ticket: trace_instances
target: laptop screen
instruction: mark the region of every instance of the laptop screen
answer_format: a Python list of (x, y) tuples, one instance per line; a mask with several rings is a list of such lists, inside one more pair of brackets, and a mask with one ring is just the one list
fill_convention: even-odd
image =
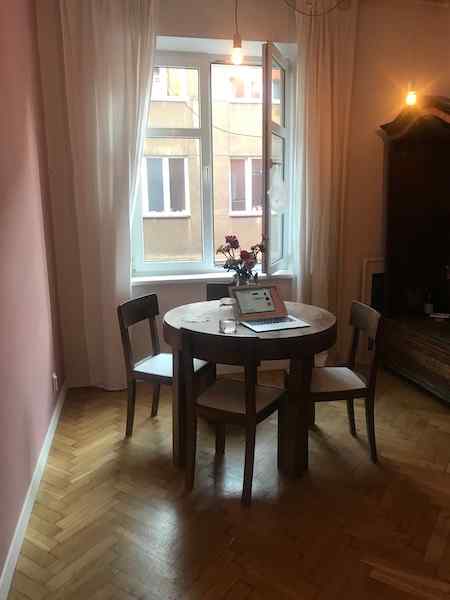
[(239, 306), (240, 312), (246, 314), (264, 313), (275, 312), (275, 305), (272, 296), (272, 292), (270, 288), (261, 288), (255, 289), (249, 288), (240, 290), (236, 289), (234, 293)]

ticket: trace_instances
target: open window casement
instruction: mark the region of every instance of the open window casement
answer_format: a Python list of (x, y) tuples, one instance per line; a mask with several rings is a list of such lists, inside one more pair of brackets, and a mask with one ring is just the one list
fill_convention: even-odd
[(286, 231), (289, 205), (289, 187), (287, 181), (286, 154), (287, 140), (286, 117), (286, 86), (288, 62), (273, 43), (265, 43), (263, 47), (263, 201), (264, 205), (263, 216), (263, 233), (266, 243), (266, 252), (264, 258), (263, 269), (269, 276), (282, 268), (285, 256), (285, 235)]

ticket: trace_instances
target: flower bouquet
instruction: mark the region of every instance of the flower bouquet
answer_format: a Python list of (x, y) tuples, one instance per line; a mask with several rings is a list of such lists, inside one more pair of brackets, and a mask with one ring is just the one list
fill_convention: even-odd
[(239, 240), (236, 235), (226, 235), (224, 243), (217, 249), (216, 254), (222, 254), (225, 258), (224, 269), (235, 272), (234, 278), (236, 285), (247, 284), (251, 282), (257, 283), (258, 279), (258, 274), (252, 270), (258, 265), (258, 258), (264, 254), (265, 249), (264, 242), (264, 237), (259, 244), (251, 246), (250, 250), (241, 249)]

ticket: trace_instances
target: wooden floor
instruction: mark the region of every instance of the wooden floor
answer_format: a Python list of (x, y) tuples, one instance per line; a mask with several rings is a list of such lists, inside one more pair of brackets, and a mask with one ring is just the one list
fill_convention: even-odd
[(357, 406), (359, 440), (349, 436), (344, 403), (317, 407), (318, 430), (311, 432), (310, 468), (308, 474), (294, 483), (281, 480), (276, 467), (276, 416), (258, 428), (253, 506), (248, 510), (240, 506), (243, 458), (243, 437), (238, 430), (229, 433), (224, 463), (214, 463), (213, 437), (205, 424), (200, 431), (198, 476), (194, 493), (187, 497), (183, 492), (183, 474), (171, 465), (170, 388), (164, 391), (159, 416), (151, 421), (149, 387), (140, 387), (135, 434), (131, 441), (124, 441), (125, 394), (86, 390), (71, 391), (66, 402), (17, 567), (10, 599), (136, 599), (216, 599), (393, 600), (450, 598), (450, 410), (425, 393), (388, 373), (381, 376), (376, 411), (380, 464), (374, 467), (368, 458), (362, 407)]

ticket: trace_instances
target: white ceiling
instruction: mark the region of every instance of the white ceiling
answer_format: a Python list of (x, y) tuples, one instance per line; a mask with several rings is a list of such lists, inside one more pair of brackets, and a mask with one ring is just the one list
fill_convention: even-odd
[[(232, 40), (185, 37), (157, 36), (156, 49), (163, 51), (173, 51), (182, 52), (203, 53), (226, 56), (230, 54), (232, 46)], [(260, 58), (262, 55), (262, 41), (247, 41), (243, 40), (242, 45), (244, 56)], [(279, 43), (277, 45), (283, 54), (291, 60), (295, 61), (297, 49), (296, 44), (292, 43)]]

